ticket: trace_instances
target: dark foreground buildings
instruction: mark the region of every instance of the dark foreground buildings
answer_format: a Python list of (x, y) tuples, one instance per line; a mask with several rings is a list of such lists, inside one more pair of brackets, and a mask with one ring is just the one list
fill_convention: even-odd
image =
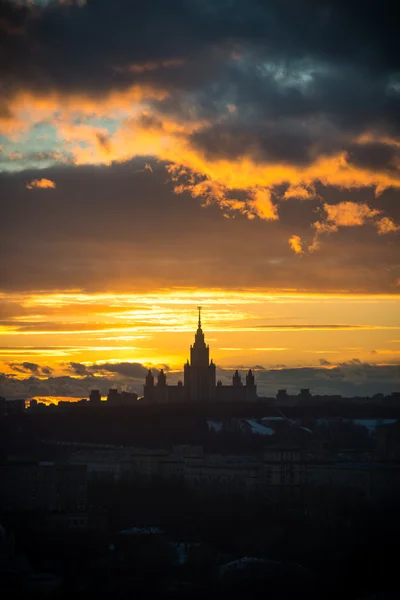
[(158, 375), (156, 384), (150, 369), (147, 374), (144, 389), (144, 401), (152, 403), (197, 402), (227, 402), (236, 401), (240, 402), (256, 400), (257, 396), (254, 374), (250, 368), (247, 374), (245, 384), (242, 383), (240, 374), (236, 371), (233, 377), (231, 386), (223, 385), (221, 381), (216, 381), (216, 366), (209, 356), (209, 347), (205, 342), (204, 334), (201, 325), (201, 307), (199, 307), (198, 327), (195, 336), (195, 342), (190, 348), (190, 358), (184, 366), (184, 381), (179, 381), (176, 386), (167, 386), (166, 375), (162, 369)]

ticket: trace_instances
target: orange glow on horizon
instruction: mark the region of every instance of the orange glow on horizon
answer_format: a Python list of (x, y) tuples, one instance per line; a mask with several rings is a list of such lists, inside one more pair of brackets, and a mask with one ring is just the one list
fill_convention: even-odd
[(186, 360), (197, 324), (197, 305), (203, 305), (203, 327), (213, 358), (219, 366), (227, 368), (237, 365), (262, 365), (267, 368), (275, 368), (283, 363), (287, 366), (319, 366), (319, 359), (333, 355), (336, 363), (356, 358), (364, 362), (397, 364), (399, 353), (396, 342), (400, 328), (399, 315), (400, 296), (387, 294), (303, 293), (255, 290), (177, 289), (156, 291), (149, 293), (90, 293), (77, 290), (71, 291), (2, 294), (0, 298), (13, 306), (13, 317), (0, 329), (0, 357), (3, 372), (12, 373), (19, 379), (33, 374), (18, 367), (24, 360), (52, 367), (54, 375), (71, 374), (68, 362), (95, 365), (131, 362), (152, 366), (166, 364), (173, 370), (180, 370)]

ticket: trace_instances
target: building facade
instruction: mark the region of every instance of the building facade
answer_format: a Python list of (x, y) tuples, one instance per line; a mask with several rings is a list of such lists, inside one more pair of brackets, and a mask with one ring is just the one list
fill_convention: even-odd
[(209, 347), (206, 343), (201, 324), (201, 307), (199, 307), (198, 324), (194, 343), (190, 348), (190, 357), (184, 366), (184, 381), (174, 386), (167, 385), (166, 373), (161, 369), (157, 377), (157, 383), (150, 369), (147, 374), (144, 387), (144, 401), (155, 404), (164, 403), (187, 402), (229, 402), (233, 401), (242, 402), (257, 400), (257, 393), (254, 375), (251, 369), (247, 372), (245, 383), (242, 382), (240, 374), (237, 370), (232, 379), (232, 385), (227, 386), (216, 380), (216, 365), (210, 357)]

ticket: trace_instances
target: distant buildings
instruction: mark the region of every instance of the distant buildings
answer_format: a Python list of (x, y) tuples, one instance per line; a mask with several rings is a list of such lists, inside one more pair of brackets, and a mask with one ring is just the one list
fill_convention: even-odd
[(70, 465), (83, 465), (87, 467), (89, 481), (119, 482), (148, 479), (178, 481), (199, 493), (215, 491), (225, 493), (240, 492), (246, 494), (263, 493), (267, 498), (279, 500), (281, 493), (289, 493), (293, 498), (312, 488), (352, 490), (368, 501), (373, 501), (388, 493), (393, 493), (400, 489), (400, 464), (365, 460), (362, 455), (349, 458), (340, 454), (322, 455), (309, 454), (306, 449), (288, 445), (269, 445), (258, 455), (206, 454), (201, 446), (175, 446), (172, 451), (131, 448), (84, 449), (70, 456)]
[(0, 396), (0, 416), (13, 415), (22, 413), (25, 409), (25, 400), (23, 399), (7, 400)]
[[(139, 396), (135, 393), (127, 392), (126, 391), (120, 392), (114, 388), (110, 388), (107, 398), (107, 404), (111, 406), (129, 406), (136, 402)], [(98, 390), (92, 390), (91, 394), (94, 392), (98, 392)]]
[(89, 400), (83, 399), (77, 401), (59, 400), (57, 404), (46, 404), (43, 402), (39, 402), (35, 399), (30, 400), (29, 405), (29, 409), (36, 413), (45, 410), (61, 410), (79, 410), (84, 407), (89, 410), (93, 408), (109, 406), (107, 407), (120, 407), (133, 406), (138, 399), (137, 393), (124, 391), (120, 392), (115, 388), (110, 388), (107, 397), (107, 401), (102, 401), (102, 396), (100, 390), (96, 389), (91, 390)]
[(176, 386), (167, 386), (167, 379), (163, 369), (159, 372), (156, 383), (150, 369), (146, 377), (144, 388), (144, 401), (152, 404), (185, 402), (195, 403), (204, 402), (229, 402), (233, 401), (242, 402), (257, 400), (257, 393), (254, 375), (250, 368), (247, 374), (245, 384), (242, 382), (240, 374), (236, 370), (233, 376), (231, 386), (224, 386), (221, 381), (216, 381), (216, 366), (209, 356), (209, 347), (205, 342), (204, 334), (201, 325), (201, 307), (199, 307), (198, 326), (195, 336), (194, 344), (190, 347), (190, 358), (184, 366), (184, 381), (179, 381)]
[(100, 390), (94, 389), (96, 390), (91, 390), (90, 395), (89, 401), (93, 404), (100, 404), (101, 400), (101, 395)]

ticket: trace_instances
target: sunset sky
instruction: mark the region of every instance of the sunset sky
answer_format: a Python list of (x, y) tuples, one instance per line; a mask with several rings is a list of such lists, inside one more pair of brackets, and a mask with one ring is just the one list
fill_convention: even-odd
[(274, 395), (278, 388), (350, 395), (400, 391), (400, 65), (397, 21), (392, 1), (364, 4), (361, 11), (358, 2), (297, 0), (157, 0), (138, 2), (131, 0), (0, 0), (0, 395), (7, 397), (85, 398), (93, 386), (106, 394), (109, 386), (141, 392), (146, 368), (166, 368), (171, 384), (180, 379), (197, 324), (196, 306), (203, 305), (203, 327), (221, 378), (228, 383), (234, 369), (255, 368), (260, 394)]

